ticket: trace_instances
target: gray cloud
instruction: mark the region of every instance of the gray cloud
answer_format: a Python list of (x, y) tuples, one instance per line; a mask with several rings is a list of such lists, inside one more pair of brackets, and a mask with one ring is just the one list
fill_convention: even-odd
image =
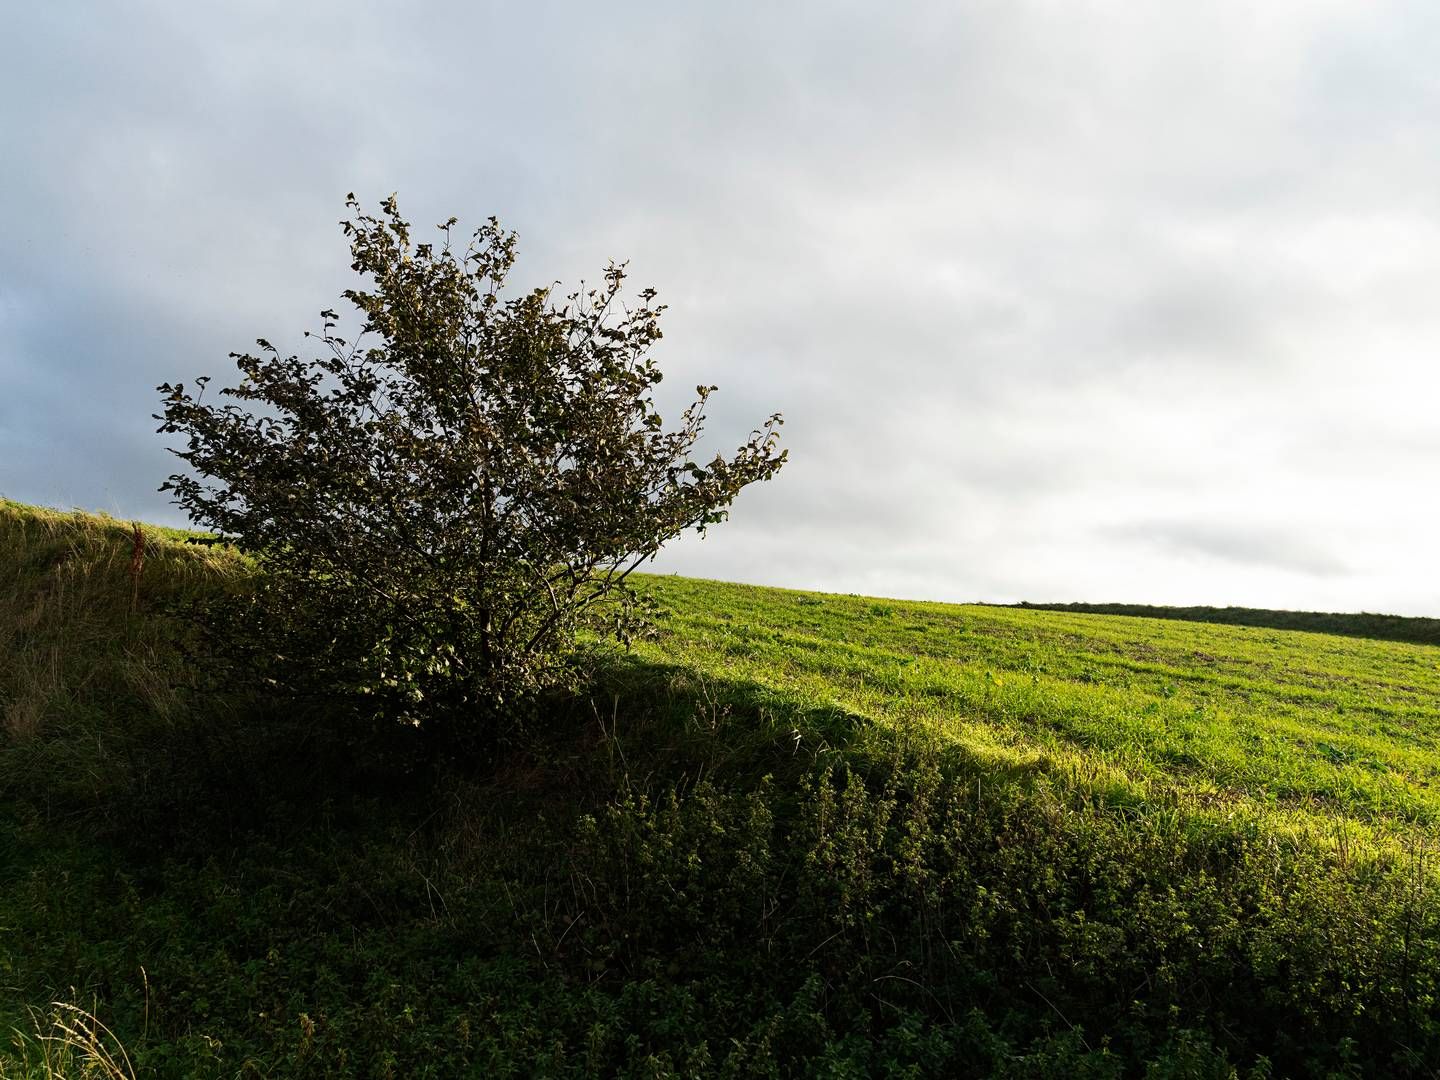
[(707, 7), (524, 5), (177, 4), (157, 1), (120, 8), (32, 5), (12, 16), (0, 48), (0, 129), (6, 133), (6, 228), (0, 232), (0, 494), (174, 520), (155, 487), (171, 468), (151, 423), (155, 383), (226, 371), (225, 353), (263, 335), (291, 346), (348, 282), (337, 222), (346, 190), (373, 202), (394, 189), (416, 223), (496, 214), (521, 233), (520, 282), (575, 281), (622, 257), (671, 304), (660, 354), (670, 412), (696, 382), (717, 382), (712, 444), (732, 445), (767, 412), (785, 410), (793, 463), (768, 489), (744, 494), (729, 526), (665, 554), (662, 568), (781, 584), (954, 599), (1112, 599), (1440, 612), (1430, 538), (1440, 527), (1434, 499), (1440, 339), (1440, 162), (1429, 152), (1440, 106), (1433, 68), (1440, 18), (1420, 3), (1072, 4)]
[(1318, 576), (1344, 575), (1350, 567), (1314, 541), (1285, 528), (1244, 523), (1234, 525), (1212, 522), (1181, 519), (1128, 523), (1105, 530), (1106, 537), (1149, 544), (1171, 552), (1280, 571)]

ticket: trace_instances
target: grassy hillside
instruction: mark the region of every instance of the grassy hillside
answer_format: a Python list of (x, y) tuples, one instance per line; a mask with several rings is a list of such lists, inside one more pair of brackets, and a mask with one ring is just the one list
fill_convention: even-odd
[(1303, 631), (1435, 645), (1440, 645), (1440, 619), (1367, 613), (1329, 613), (1235, 607), (1191, 606), (1187, 607), (1102, 603), (1075, 603), (1053, 604), (1022, 603), (1016, 606), (1023, 608), (1081, 613), (1121, 615)]
[(430, 761), (405, 729), (357, 732), (327, 703), (299, 703), (223, 682), (182, 616), (188, 602), (244, 583), (246, 560), (172, 532), (0, 503), (0, 1031), (0, 1077), (79, 1075), (202, 1076), (712, 1075), (1434, 1076), (1440, 1056), (1436, 758), (1440, 649), (1428, 645), (1110, 615), (879, 601), (666, 578), (645, 580), (662, 607), (660, 634), (629, 653), (589, 646), (577, 694), (548, 704), (495, 768)]
[(1435, 837), (1440, 815), (1440, 649), (1404, 643), (1167, 620), (993, 607), (880, 601), (659, 577), (648, 584), (667, 607), (666, 634), (647, 654), (723, 677), (752, 680), (895, 727), (920, 724), (988, 769), (1031, 772), (1118, 803), (1164, 803), (1199, 819), (1259, 815), (1269, 825), (1337, 840), (1380, 834), (1404, 845)]

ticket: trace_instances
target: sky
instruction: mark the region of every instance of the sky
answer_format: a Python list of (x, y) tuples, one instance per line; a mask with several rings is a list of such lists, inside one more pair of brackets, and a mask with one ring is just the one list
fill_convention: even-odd
[(657, 351), (670, 416), (685, 386), (715, 383), (708, 446), (733, 447), (769, 412), (783, 411), (790, 461), (775, 480), (742, 493), (727, 524), (666, 548), (655, 570), (797, 588), (950, 601), (1115, 601), (1440, 614), (1440, 8), (1423, 2), (968, 2), (654, 4), (82, 2), (16, 6), (0, 44), (0, 497), (178, 525), (184, 518), (156, 489), (177, 464), (155, 431), (159, 383), (233, 374), (227, 355), (263, 336), (292, 352), (354, 278), (338, 223), (350, 190), (371, 208), (392, 191), (415, 225), (496, 216), (519, 235), (518, 285), (593, 281), (613, 258), (669, 305)]

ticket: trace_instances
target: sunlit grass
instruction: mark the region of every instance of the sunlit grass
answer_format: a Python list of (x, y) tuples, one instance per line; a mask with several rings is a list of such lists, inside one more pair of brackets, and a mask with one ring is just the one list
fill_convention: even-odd
[(8, 1051), (0, 1049), (0, 1080), (136, 1080), (136, 1074), (127, 1051), (115, 1034), (90, 1010), (71, 1001), (54, 1001), (45, 1009), (30, 1009), (30, 1028), (13, 1028)]
[(1432, 646), (1272, 629), (1035, 610), (895, 601), (760, 588), (669, 577), (644, 579), (664, 608), (663, 633), (641, 651), (719, 677), (751, 680), (838, 707), (889, 726), (920, 724), (996, 767), (1030, 769), (1064, 785), (1185, 808), (1202, 819), (1218, 815), (1260, 818), (1289, 832), (1351, 845), (1359, 838), (1429, 846), (1440, 836), (1440, 650)]

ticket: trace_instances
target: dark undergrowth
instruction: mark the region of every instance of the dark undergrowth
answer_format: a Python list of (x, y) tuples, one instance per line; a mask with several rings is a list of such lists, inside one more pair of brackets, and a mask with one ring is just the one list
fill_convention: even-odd
[[(1425, 855), (1398, 849), (1358, 858), (1282, 837), (1254, 819), (1198, 818), (1178, 808), (1108, 800), (1019, 767), (1004, 772), (938, 740), (929, 729), (880, 728), (837, 708), (816, 708), (751, 682), (723, 681), (597, 649), (580, 693), (536, 704), (529, 728), (482, 768), (445, 762), (404, 727), (357, 738), (333, 709), (214, 694), (159, 657), (170, 708), (154, 708), (155, 685), (118, 661), (140, 641), (163, 641), (165, 604), (140, 592), (149, 630), (116, 621), (112, 638), (94, 628), (89, 678), (60, 679), (57, 699), (24, 731), (0, 735), (0, 1029), (20, 1028), (13, 1049), (0, 1048), (0, 1076), (45, 1076), (31, 1010), (59, 997), (91, 1007), (125, 1048), (137, 1076), (378, 1077), (676, 1075), (1211, 1077), (1434, 1075), (1439, 1053), (1440, 903)], [(37, 617), (10, 640), (22, 655), (58, 640), (64, 624)]]
[(613, 663), (588, 694), (555, 712), (543, 740), (512, 749), (497, 769), (475, 774), (429, 763), (402, 738), (349, 754), (320, 718), (236, 716), (140, 776), (114, 765), (108, 794), (64, 807), (7, 769), (0, 973), (12, 1008), (69, 990), (98, 1003), (142, 1075), (352, 1076), (691, 1074), (1228, 1076), (1235, 1067), (1255, 1075), (1427, 1075), (1440, 1050), (1434, 1004), (1439, 912), (1419, 858), (1348, 866), (1249, 828), (1194, 830), (1184, 820), (1073, 801), (1023, 777), (995, 777), (919, 738), (871, 736), (857, 755), (854, 722), (841, 714), (801, 716), (753, 686), (698, 685), (683, 672)]

